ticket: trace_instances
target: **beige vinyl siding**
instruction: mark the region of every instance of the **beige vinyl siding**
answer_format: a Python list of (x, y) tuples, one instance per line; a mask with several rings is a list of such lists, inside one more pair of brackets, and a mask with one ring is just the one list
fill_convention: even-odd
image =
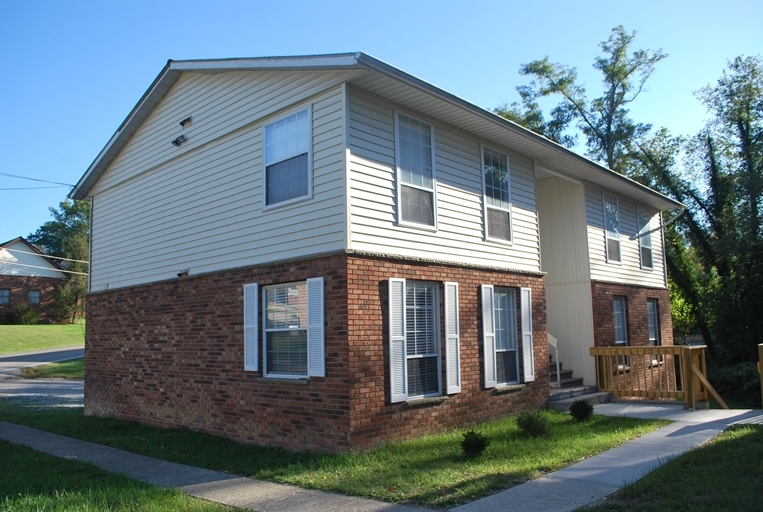
[[(588, 239), (591, 276), (592, 280), (655, 287), (666, 287), (663, 254), (662, 237), (659, 231), (652, 233), (653, 269), (640, 269), (637, 214), (637, 203), (626, 197), (606, 191), (610, 195), (617, 197), (619, 206), (621, 263), (606, 262), (602, 192), (605, 190), (587, 183), (585, 189), (588, 230)], [(642, 206), (640, 207), (654, 215), (649, 225), (657, 228), (659, 221), (658, 212)]]
[[(595, 384), (594, 364), (588, 350), (594, 342), (592, 302), (586, 221), (585, 186), (581, 184), (558, 178), (542, 179), (537, 183), (541, 241), (542, 269), (546, 273), (546, 304), (548, 332), (558, 339), (559, 357), (565, 368), (573, 369), (576, 376), (584, 378), (585, 384)], [(553, 374), (550, 380), (556, 380)]]
[[(390, 103), (354, 88), (349, 88), (350, 200), (350, 248), (357, 251), (365, 251), (527, 271), (540, 271), (539, 245), (534, 174), (532, 161), (506, 148), (474, 138), (463, 132)], [(396, 109), (433, 125), (435, 133), (437, 231), (396, 225), (395, 143), (394, 114)], [(511, 191), (514, 238), (512, 245), (484, 241), (482, 215), (482, 188), (480, 144), (487, 144), (509, 155), (511, 171)]]
[[(176, 156), (144, 167), (124, 155), (139, 155), (140, 151), (133, 146), (144, 140), (139, 132), (93, 189), (96, 208), (93, 220), (93, 269), (90, 288), (95, 291), (173, 278), (180, 269), (190, 268), (191, 275), (344, 249), (344, 95), (342, 85), (333, 86), (319, 94), (315, 88), (304, 89), (304, 80), (298, 81), (290, 96), (280, 74), (267, 74), (279, 88), (276, 105), (260, 105), (256, 112), (268, 117), (244, 119), (230, 112), (230, 104), (218, 102), (218, 111), (227, 111), (232, 120), (226, 133), (224, 126), (208, 132), (203, 117), (196, 117), (193, 105), (182, 111), (194, 115), (193, 126), (198, 130), (196, 139), (209, 138), (202, 150), (184, 145)], [(263, 163), (262, 158), (263, 126), (292, 108), (304, 108), (312, 106), (313, 196), (309, 199), (263, 211), (262, 186)], [(205, 81), (208, 92), (195, 94), (201, 106), (216, 103), (210, 97), (244, 95), (237, 72), (213, 75), (192, 74)], [(192, 81), (182, 79), (157, 108), (164, 110), (177, 101), (176, 94), (184, 98)], [(315, 82), (330, 86), (337, 77), (329, 73), (330, 80), (313, 77)], [(140, 132), (155, 121), (153, 113)], [(164, 145), (171, 150), (170, 139), (165, 137)], [(161, 161), (163, 148), (153, 157)], [(240, 86), (231, 92), (232, 81)]]

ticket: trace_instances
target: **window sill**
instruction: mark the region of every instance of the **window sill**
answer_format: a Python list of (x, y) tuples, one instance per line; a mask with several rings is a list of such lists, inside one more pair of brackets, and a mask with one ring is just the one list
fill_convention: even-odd
[(494, 389), (493, 393), (497, 395), (507, 394), (510, 393), (517, 392), (525, 388), (527, 386), (524, 384), (516, 384), (514, 385), (497, 385)]
[(495, 244), (505, 246), (512, 246), (514, 245), (513, 240), (508, 240), (504, 239), (487, 237), (483, 237), (483, 242)]
[(437, 226), (430, 226), (432, 225), (414, 223), (414, 222), (401, 221), (397, 223), (397, 227), (408, 228), (431, 232), (437, 232)]
[(312, 199), (312, 194), (308, 194), (308, 195), (296, 197), (271, 204), (267, 205), (263, 203), (262, 212), (264, 213), (284, 207), (292, 205), (298, 203), (308, 201)]
[(405, 402), (404, 403), (405, 408), (419, 408), (424, 407), (435, 406), (439, 405), (448, 400), (448, 396), (437, 396), (439, 397), (422, 398), (412, 399)]
[(307, 386), (310, 382), (310, 378), (298, 378), (292, 379), (286, 378), (266, 377), (262, 377), (258, 380), (267, 383), (281, 384), (303, 386)]

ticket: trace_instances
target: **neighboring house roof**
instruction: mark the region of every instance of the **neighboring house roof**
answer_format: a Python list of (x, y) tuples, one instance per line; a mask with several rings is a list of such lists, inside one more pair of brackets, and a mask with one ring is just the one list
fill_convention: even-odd
[(570, 179), (595, 183), (611, 191), (632, 198), (642, 204), (661, 210), (684, 209), (682, 204), (584, 157), (517, 124), (454, 95), (364, 53), (359, 52), (327, 55), (200, 60), (169, 61), (82, 177), (69, 195), (70, 199), (85, 199), (92, 187), (183, 72), (216, 73), (230, 71), (279, 71), (351, 70), (366, 71), (348, 80), (350, 84), (439, 120), (484, 139), (518, 151), (535, 160), (538, 177), (560, 176)]
[(61, 272), (62, 268), (56, 261), (47, 257), (32, 244), (22, 237), (18, 237), (1, 244), (0, 245), (0, 275), (10, 275), (40, 277), (45, 277), (66, 278), (65, 274)]

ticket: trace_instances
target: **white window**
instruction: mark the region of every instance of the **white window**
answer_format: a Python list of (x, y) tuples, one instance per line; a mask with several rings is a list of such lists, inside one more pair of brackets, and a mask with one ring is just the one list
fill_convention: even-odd
[(648, 334), (650, 344), (656, 346), (660, 346), (659, 325), (659, 307), (657, 299), (647, 299), (647, 306)]
[[(323, 278), (314, 278), (299, 282), (266, 286), (262, 290), (263, 318), (262, 326), (263, 334), (263, 373), (264, 377), (291, 378), (325, 377), (324, 300), (324, 287)], [(258, 323), (258, 284), (246, 284), (244, 288), (244, 314), (245, 370), (254, 371), (259, 370)]]
[(613, 298), (613, 305), (615, 344), (626, 345), (628, 341), (627, 336), (626, 301), (625, 297), (616, 297)]
[[(437, 283), (391, 278), (389, 282), (389, 305), (391, 401), (396, 402), (441, 395), (441, 373), (439, 311), (439, 287)], [(447, 393), (460, 392), (460, 357), (458, 315), (458, 287), (456, 283), (445, 283), (446, 365)]]
[(264, 133), (265, 158), (264, 187), (265, 206), (291, 201), (298, 199), (309, 197), (311, 193), (312, 174), (311, 135), (311, 113), (309, 107), (265, 126)]
[(28, 296), (28, 300), (29, 304), (35, 305), (39, 305), (41, 301), (41, 292), (38, 290), (30, 290)]
[(396, 126), (397, 136), (397, 149), (396, 153), (397, 163), (398, 199), (398, 222), (436, 227), (434, 145), (434, 131), (432, 126), (402, 114), (398, 113)]
[(0, 289), (0, 304), (10, 304), (10, 289)]
[(518, 349), (518, 336), (521, 331), (524, 374), (524, 382), (534, 381), (534, 367), (531, 302), (531, 290), (527, 288), (520, 288), (520, 328), (517, 327), (517, 289), (481, 285), (482, 307), (483, 345), (485, 359), (484, 372), (486, 389), (498, 385), (520, 383)]
[(606, 257), (608, 262), (621, 262), (620, 239), (619, 212), (619, 207), (617, 198), (605, 193), (603, 196), (603, 203), (606, 241)]
[(652, 247), (650, 223), (650, 217), (647, 212), (639, 208), (637, 213), (638, 219), (639, 238), (640, 258), (640, 263), (642, 268), (650, 269), (653, 268)]
[(484, 210), (485, 238), (490, 239), (508, 241), (512, 240), (511, 223), (510, 178), (508, 156), (486, 147), (482, 147), (484, 198)]
[[(626, 302), (626, 297), (616, 297), (613, 298), (613, 317), (615, 340), (615, 344), (619, 346), (628, 346), (627, 331)], [(625, 356), (618, 355), (617, 360), (618, 368), (621, 370), (626, 370), (630, 368), (629, 356), (625, 355)]]

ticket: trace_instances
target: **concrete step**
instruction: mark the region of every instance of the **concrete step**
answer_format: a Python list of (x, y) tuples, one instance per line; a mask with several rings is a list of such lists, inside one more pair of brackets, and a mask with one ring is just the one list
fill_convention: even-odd
[(550, 401), (557, 401), (575, 397), (586, 394), (598, 392), (598, 387), (594, 385), (588, 386), (581, 385), (572, 387), (559, 389), (552, 389), (550, 392)]
[(611, 400), (612, 396), (610, 392), (603, 392), (595, 391), (597, 392), (587, 393), (563, 399), (555, 400), (549, 402), (549, 409), (556, 410), (562, 412), (568, 412), (571, 404), (577, 400), (584, 400), (593, 405), (608, 402)]

